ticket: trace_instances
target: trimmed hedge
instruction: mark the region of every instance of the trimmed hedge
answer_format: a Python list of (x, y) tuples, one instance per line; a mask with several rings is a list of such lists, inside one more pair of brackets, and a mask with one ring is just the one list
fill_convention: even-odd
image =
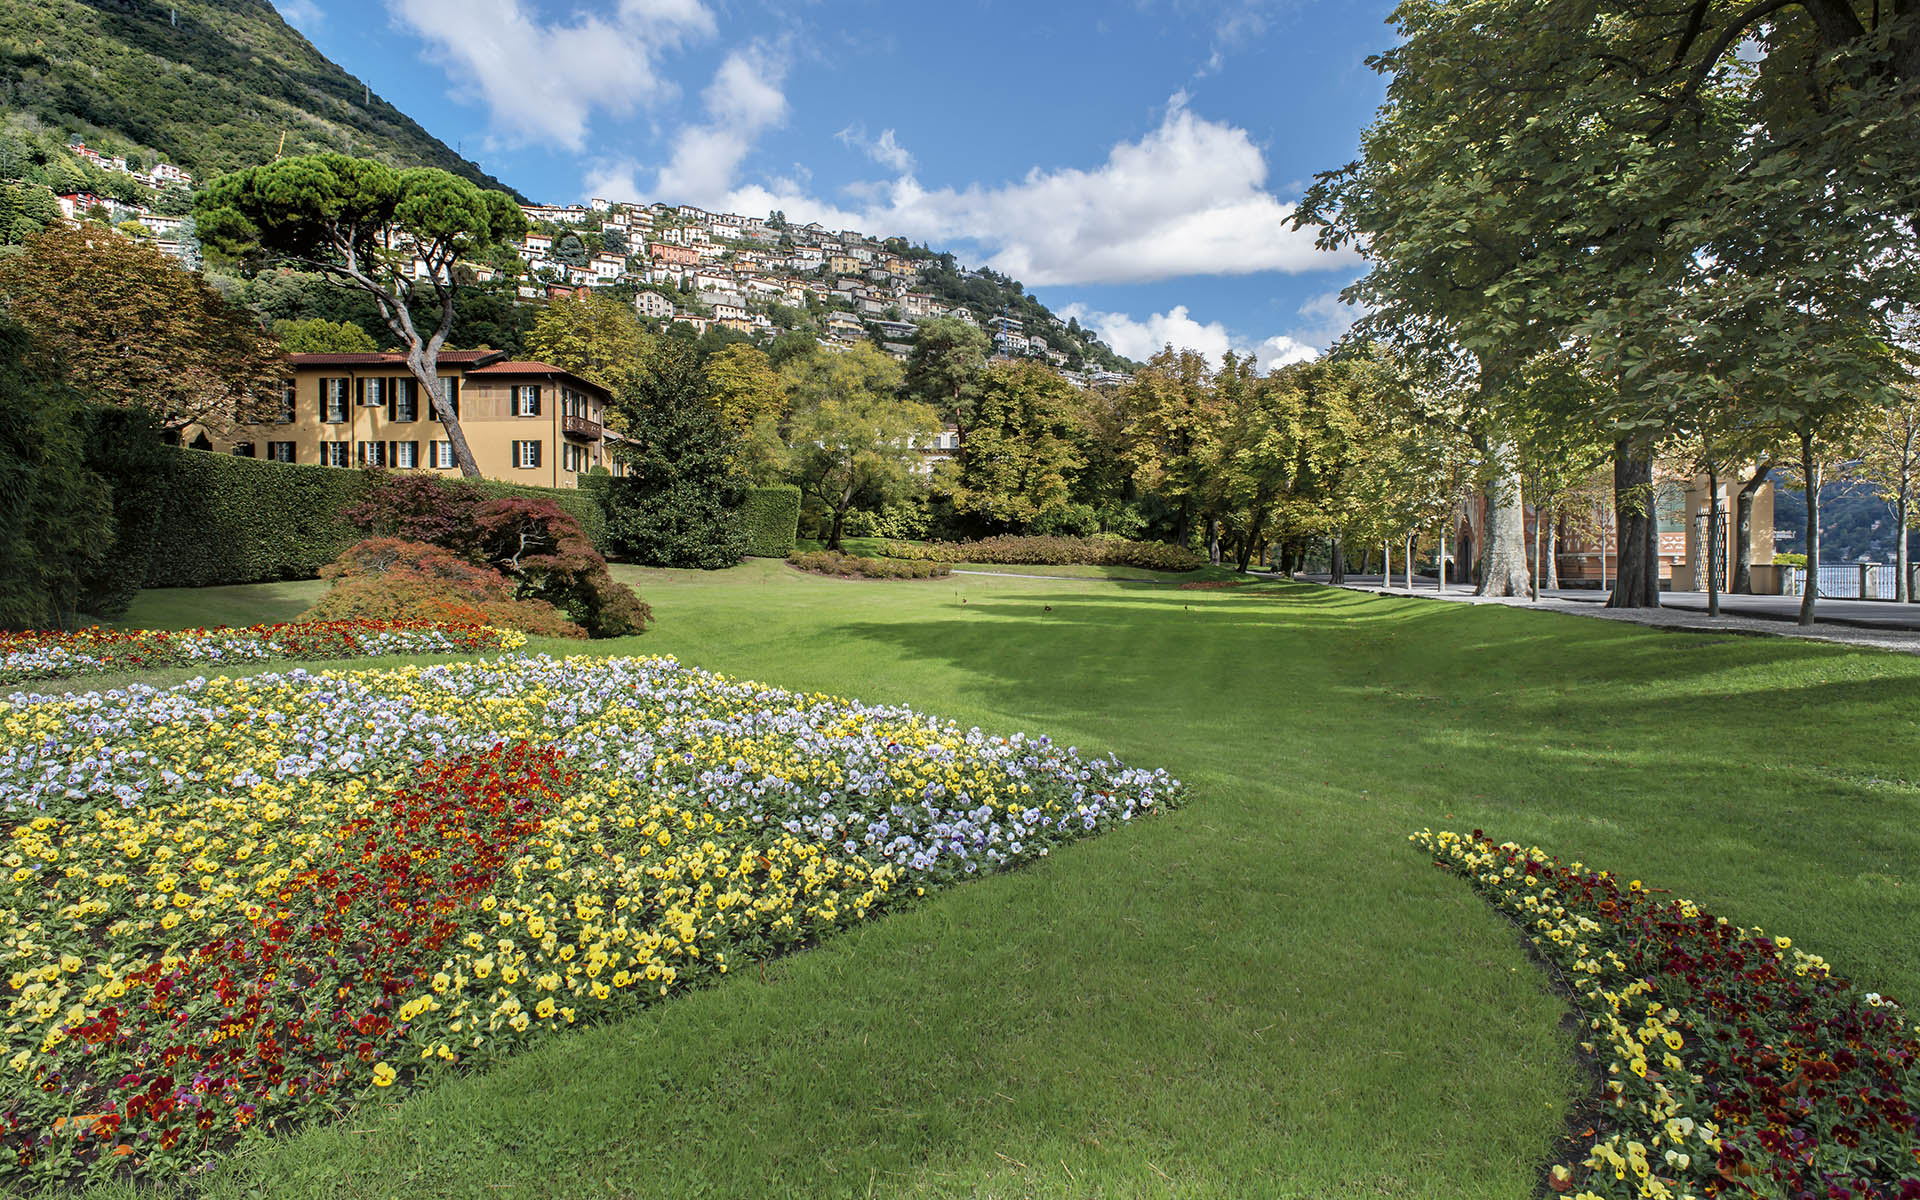
[(922, 579), (948, 577), (951, 573), (951, 566), (943, 562), (894, 558), (869, 558), (843, 554), (829, 549), (815, 552), (794, 553), (786, 559), (790, 565), (807, 572), (846, 578), (891, 579)]
[(936, 561), (1023, 565), (1085, 565), (1126, 566), (1165, 571), (1193, 571), (1209, 564), (1207, 558), (1184, 548), (1161, 542), (1134, 541), (1108, 536), (1076, 537), (1052, 536), (1003, 536), (965, 542), (887, 542), (883, 551), (893, 557)]
[(746, 539), (746, 555), (755, 557), (786, 558), (794, 552), (797, 542), (797, 526), (800, 509), (800, 490), (792, 484), (749, 488), (743, 505), (739, 512), (739, 520)]
[[(146, 587), (203, 586), (311, 578), (363, 535), (341, 517), (341, 511), (365, 499), (370, 478), (365, 471), (278, 462), (175, 448), (170, 455), (144, 581)], [(605, 544), (605, 514), (591, 493), (479, 480), (452, 479), (450, 485), (474, 488), (487, 499), (514, 497), (550, 498), (576, 519), (598, 548)], [(115, 555), (148, 553), (142, 546), (117, 544)]]
[(362, 535), (340, 516), (342, 510), (364, 498), (368, 479), (359, 471), (284, 463), (181, 449), (168, 466), (144, 587), (185, 587), (310, 578)]

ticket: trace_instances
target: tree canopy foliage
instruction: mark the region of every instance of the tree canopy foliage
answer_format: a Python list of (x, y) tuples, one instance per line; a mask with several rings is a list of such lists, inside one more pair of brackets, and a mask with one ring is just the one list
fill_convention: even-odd
[(23, 252), (0, 261), (0, 291), (12, 316), (59, 365), (67, 381), (96, 403), (148, 411), (173, 435), (197, 423), (218, 429), (258, 418), (279, 398), (285, 376), (284, 362), (273, 340), (199, 277), (155, 249), (95, 224), (58, 225), (32, 238)]
[[(403, 349), (410, 369), (447, 433), (462, 473), (477, 477), (478, 469), (457, 418), (438, 386), (437, 359), (452, 328), (463, 283), (457, 264), (524, 232), (527, 223), (512, 198), (434, 168), (395, 170), (371, 161), (330, 153), (283, 159), (216, 178), (196, 206), (200, 237), (213, 249), (236, 259), (292, 262), (366, 294)], [(429, 287), (437, 303), (430, 322), (416, 321), (409, 299), (419, 282)]]

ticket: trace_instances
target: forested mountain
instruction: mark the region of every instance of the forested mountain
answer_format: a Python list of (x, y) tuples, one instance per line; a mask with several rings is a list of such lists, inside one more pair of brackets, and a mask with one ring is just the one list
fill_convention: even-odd
[(64, 138), (77, 134), (96, 149), (170, 161), (203, 181), (218, 173), (272, 159), (282, 145), (288, 155), (333, 149), (402, 166), (438, 166), (488, 187), (510, 189), (449, 148), (319, 52), (262, 0), (0, 0), (0, 107), (15, 132)]
[[(1864, 560), (1891, 562), (1896, 551), (1896, 525), (1891, 505), (1877, 495), (1872, 485), (1848, 480), (1826, 483), (1821, 490), (1822, 561), (1832, 563)], [(1775, 549), (1780, 551), (1805, 552), (1805, 493), (1782, 486), (1775, 496)], [(1920, 534), (1909, 533), (1909, 545), (1920, 551)]]

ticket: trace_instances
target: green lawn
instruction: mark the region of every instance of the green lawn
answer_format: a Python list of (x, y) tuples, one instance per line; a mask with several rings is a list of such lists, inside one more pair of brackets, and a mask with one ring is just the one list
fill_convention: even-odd
[[(488, 1075), (453, 1081), (253, 1153), (202, 1187), (208, 1197), (1331, 1197), (1529, 1197), (1582, 1082), (1558, 1002), (1503, 920), (1406, 844), (1411, 828), (1475, 826), (1674, 889), (1731, 918), (1788, 934), (1867, 987), (1920, 996), (1920, 798), (1913, 747), (1920, 722), (1920, 659), (1788, 640), (1674, 634), (1567, 616), (1274, 585), (1210, 593), (1100, 582), (960, 576), (929, 582), (848, 582), (757, 561), (723, 574), (615, 569), (655, 606), (655, 630), (596, 650), (647, 651), (792, 687), (902, 703), (995, 730), (1029, 729), (1178, 773), (1192, 789), (1188, 807), (1058, 853), (1039, 866), (954, 889), (812, 950), (539, 1049)], [(179, 594), (138, 602), (130, 619), (179, 613)]]
[[(1072, 564), (1003, 564), (958, 562), (953, 564), (955, 570), (1004, 574), (1017, 574), (1048, 578), (1097, 579), (1180, 583), (1245, 579), (1244, 575), (1230, 567), (1204, 566), (1196, 570), (1183, 572), (1163, 571), (1137, 567)], [(842, 552), (859, 557), (885, 557), (889, 539), (847, 537), (842, 539)], [(796, 544), (800, 551), (817, 551), (825, 548), (825, 542), (803, 539)]]

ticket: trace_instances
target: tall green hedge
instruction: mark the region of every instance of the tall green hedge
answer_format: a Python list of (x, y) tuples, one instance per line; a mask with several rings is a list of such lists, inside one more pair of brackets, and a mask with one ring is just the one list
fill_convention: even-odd
[(157, 519), (145, 587), (202, 586), (312, 577), (361, 535), (338, 514), (364, 497), (368, 477), (360, 471), (276, 462), (179, 449), (168, 471), (163, 513)]
[[(277, 462), (188, 450), (175, 450), (170, 462), (145, 581), (147, 587), (217, 585), (312, 577), (362, 535), (338, 515), (365, 497), (371, 477), (364, 471)], [(605, 547), (606, 519), (595, 496), (575, 490), (540, 488), (488, 480), (450, 480), (453, 485), (473, 488), (488, 499), (519, 497), (551, 499), (577, 519), (597, 547)], [(139, 553), (140, 547), (117, 546), (115, 553)]]
[(747, 542), (746, 554), (757, 557), (785, 558), (795, 551), (797, 538), (797, 525), (800, 508), (800, 490), (792, 484), (749, 488), (738, 517)]

